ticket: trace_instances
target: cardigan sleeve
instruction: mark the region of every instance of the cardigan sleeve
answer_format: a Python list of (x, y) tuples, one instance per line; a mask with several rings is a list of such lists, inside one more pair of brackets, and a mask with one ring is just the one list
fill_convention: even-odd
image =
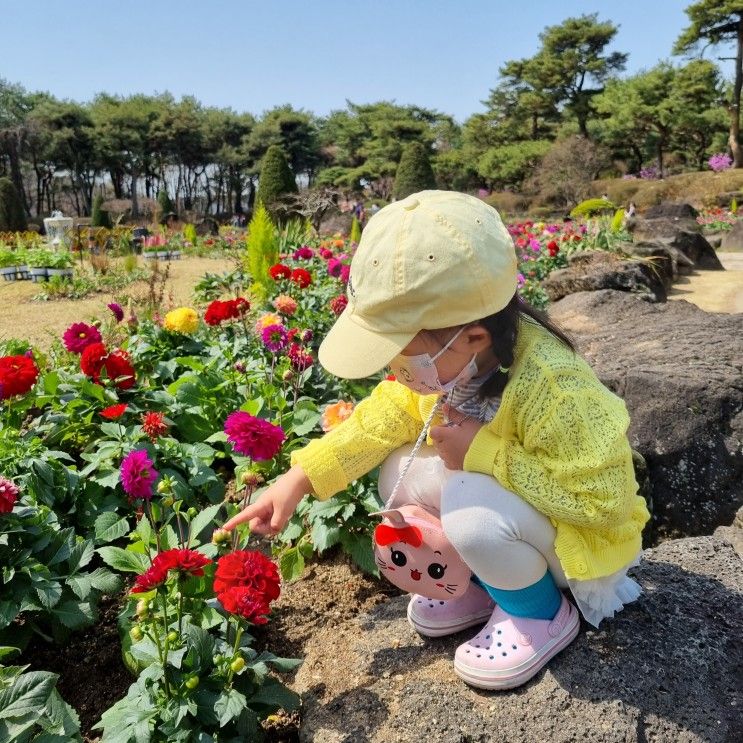
[(383, 381), (372, 391), (371, 395), (358, 403), (351, 416), (333, 430), (291, 454), (291, 464), (301, 466), (311, 483), (316, 497), (323, 500), (346, 488), (350, 482), (365, 474), (381, 463), (391, 452), (406, 443), (415, 441), (421, 430), (422, 421), (418, 408), (418, 395), (397, 382)]
[(626, 436), (629, 420), (624, 402), (605, 388), (588, 385), (580, 389), (557, 393), (550, 405), (548, 395), (528, 406), (532, 415), (524, 415), (517, 438), (502, 438), (485, 425), (476, 435), (465, 458), (464, 469), (493, 475), (505, 487), (516, 493), (552, 520), (580, 527), (609, 527), (626, 522), (635, 504), (637, 489), (629, 443)]

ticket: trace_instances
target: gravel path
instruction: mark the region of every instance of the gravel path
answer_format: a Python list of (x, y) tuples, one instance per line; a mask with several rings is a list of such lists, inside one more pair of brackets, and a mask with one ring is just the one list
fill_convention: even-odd
[(718, 252), (717, 254), (726, 271), (698, 270), (693, 275), (680, 277), (669, 292), (669, 300), (684, 299), (709, 312), (736, 313), (743, 313), (743, 252)]

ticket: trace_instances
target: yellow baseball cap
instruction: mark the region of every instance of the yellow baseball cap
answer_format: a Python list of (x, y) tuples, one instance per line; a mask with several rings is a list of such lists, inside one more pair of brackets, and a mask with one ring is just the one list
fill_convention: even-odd
[(419, 331), (456, 326), (479, 320), (503, 309), (514, 296), (517, 286), (517, 261), (512, 240), (497, 211), (478, 198), (454, 191), (427, 190), (419, 192), (383, 208), (368, 221), (351, 264), (347, 291), (348, 305), (320, 345), (319, 361), (332, 374), (345, 378), (363, 378), (381, 370), (402, 351)]

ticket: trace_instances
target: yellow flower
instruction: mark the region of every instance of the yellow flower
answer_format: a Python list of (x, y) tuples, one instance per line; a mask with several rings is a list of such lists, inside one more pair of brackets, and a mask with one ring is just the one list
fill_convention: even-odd
[(255, 328), (256, 333), (260, 334), (264, 328), (273, 325), (281, 325), (283, 322), (282, 318), (277, 313), (266, 313), (259, 318), (256, 323)]
[(332, 430), (349, 417), (352, 413), (355, 405), (351, 402), (340, 401), (327, 406), (323, 412), (321, 419), (321, 426), (323, 431), (327, 433)]
[(172, 331), (184, 334), (191, 334), (198, 328), (199, 322), (198, 314), (194, 309), (186, 307), (182, 307), (171, 311), (165, 316), (164, 323), (165, 328)]

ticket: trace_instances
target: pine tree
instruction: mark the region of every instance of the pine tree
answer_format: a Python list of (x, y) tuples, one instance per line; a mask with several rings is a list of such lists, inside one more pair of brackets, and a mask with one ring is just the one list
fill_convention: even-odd
[(298, 192), (295, 178), (288, 164), (282, 148), (277, 145), (272, 145), (265, 154), (262, 163), (256, 199), (256, 203), (263, 203), (275, 219), (278, 215), (275, 206), (277, 201), (286, 194)]
[(404, 150), (397, 171), (394, 186), (394, 195), (397, 200), (402, 199), (418, 191), (436, 188), (435, 177), (428, 156), (427, 148), (419, 142), (412, 142)]
[(8, 178), (0, 178), (0, 232), (26, 231), (27, 227), (27, 222), (25, 213), (21, 199), (12, 181)]
[(104, 200), (102, 195), (98, 193), (93, 202), (91, 217), (91, 225), (94, 227), (100, 227), (111, 228), (111, 223), (109, 213), (101, 208), (101, 206)]

